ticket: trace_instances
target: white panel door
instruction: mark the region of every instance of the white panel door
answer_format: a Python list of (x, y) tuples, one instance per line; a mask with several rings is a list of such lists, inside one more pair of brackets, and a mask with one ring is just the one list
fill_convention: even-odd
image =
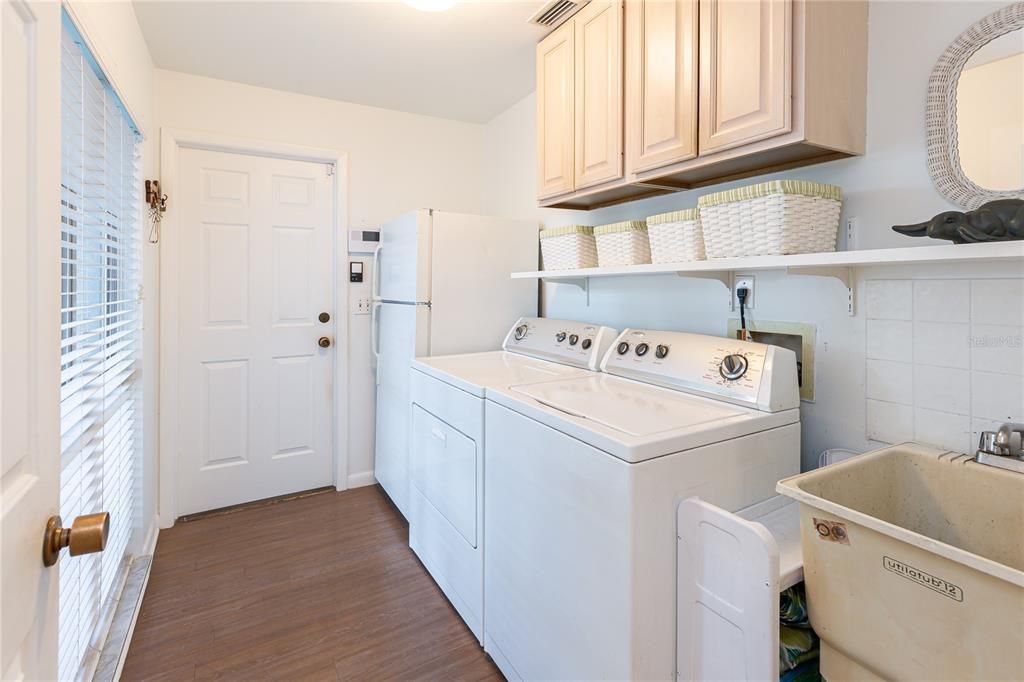
[(378, 346), (375, 455), (374, 472), (376, 478), (402, 513), (408, 517), (408, 511), (411, 413), (410, 382), (411, 361), (416, 357), (429, 354), (429, 341), (430, 307), (423, 305), (384, 303), (378, 309)]
[(60, 3), (26, 3), (6, 0), (0, 3), (0, 178), (0, 680), (57, 679), (57, 594), (59, 566), (44, 568), (41, 556), (43, 531), (49, 516), (58, 512), (60, 453), (59, 409), (60, 401), (60, 195), (60, 12)]
[[(333, 261), (333, 181), (324, 164), (184, 148), (179, 155), (180, 264), (177, 279), (180, 294), (179, 355), (179, 405), (179, 437), (179, 514), (187, 514), (328, 485), (332, 483)], [(328, 337), (332, 347), (320, 348), (318, 338)], [(320, 322), (320, 313), (330, 314), (330, 322)]]
[(380, 244), (375, 256), (374, 276), (378, 278), (373, 295), (377, 300), (428, 303), (431, 298), (430, 282), (431, 272), (430, 250), (431, 246), (431, 215), (429, 210), (423, 209), (405, 214), (381, 226)]

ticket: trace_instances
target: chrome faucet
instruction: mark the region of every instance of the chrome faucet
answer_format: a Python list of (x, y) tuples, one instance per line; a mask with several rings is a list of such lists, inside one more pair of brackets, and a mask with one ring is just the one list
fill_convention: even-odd
[[(986, 431), (982, 432), (975, 460), (980, 463), (1019, 472), (1024, 474), (1024, 424), (1010, 422), (1004, 424), (996, 431)], [(1020, 437), (1015, 440), (1014, 435)]]

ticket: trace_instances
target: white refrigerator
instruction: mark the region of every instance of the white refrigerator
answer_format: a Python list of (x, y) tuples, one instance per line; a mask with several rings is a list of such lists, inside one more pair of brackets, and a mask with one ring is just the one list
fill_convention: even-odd
[(376, 404), (375, 477), (402, 513), (408, 517), (410, 428), (410, 364), (415, 357), (498, 350), (510, 323), (521, 316), (536, 316), (538, 304), (537, 279), (512, 280), (511, 272), (538, 269), (538, 224), (534, 222), (475, 216), (421, 208), (381, 225), (380, 242), (374, 254), (371, 317), (371, 344), (376, 371)]

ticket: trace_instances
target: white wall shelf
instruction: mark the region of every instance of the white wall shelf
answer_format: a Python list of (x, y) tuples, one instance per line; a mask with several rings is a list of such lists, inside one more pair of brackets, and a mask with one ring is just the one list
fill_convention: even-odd
[(645, 276), (672, 274), (685, 277), (718, 279), (731, 291), (734, 273), (762, 270), (783, 270), (790, 274), (833, 277), (841, 281), (847, 287), (849, 314), (854, 314), (854, 268), (906, 264), (961, 263), (987, 261), (1019, 261), (1024, 266), (1024, 241), (1011, 241), (960, 245), (952, 244), (776, 256), (759, 256), (676, 263), (589, 268), (573, 270), (516, 272), (511, 274), (514, 279), (535, 279), (573, 284), (589, 292), (589, 280), (593, 278)]

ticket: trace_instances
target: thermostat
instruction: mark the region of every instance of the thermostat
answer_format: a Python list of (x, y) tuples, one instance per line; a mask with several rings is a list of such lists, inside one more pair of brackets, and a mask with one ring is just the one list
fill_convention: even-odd
[(359, 283), (363, 282), (364, 264), (360, 261), (350, 261), (350, 282), (355, 283)]
[(380, 233), (379, 229), (362, 229), (358, 230), (349, 230), (349, 253), (373, 253), (380, 242)]

